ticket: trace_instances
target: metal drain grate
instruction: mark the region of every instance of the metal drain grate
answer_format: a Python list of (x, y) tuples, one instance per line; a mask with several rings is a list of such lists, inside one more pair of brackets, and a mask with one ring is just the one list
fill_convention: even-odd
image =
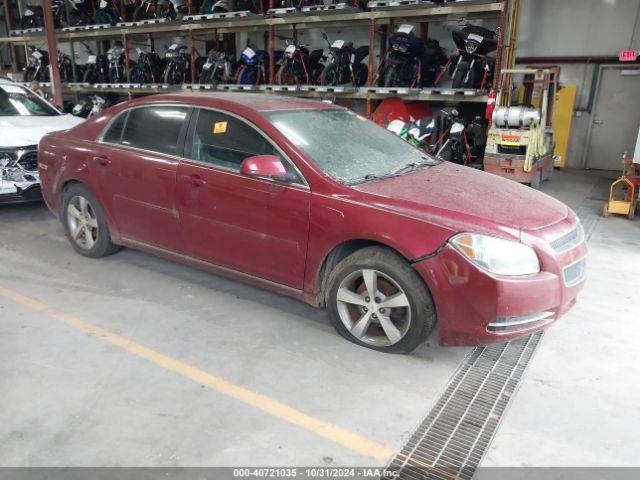
[(526, 337), (495, 345), (475, 348), (461, 364), (447, 387), (427, 416), (400, 452), (391, 462), (382, 478), (417, 479), (471, 479), (490, 443), (506, 408), (542, 336), (542, 331)]

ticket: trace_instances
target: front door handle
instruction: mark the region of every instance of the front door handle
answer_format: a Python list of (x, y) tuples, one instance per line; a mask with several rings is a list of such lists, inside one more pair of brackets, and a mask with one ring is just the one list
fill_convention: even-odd
[(197, 187), (202, 186), (206, 184), (206, 181), (196, 174), (192, 175), (188, 177), (188, 182), (192, 185)]
[(103, 155), (97, 155), (99, 156), (94, 156), (93, 159), (95, 162), (102, 166), (108, 166), (111, 162), (108, 157), (107, 157)]

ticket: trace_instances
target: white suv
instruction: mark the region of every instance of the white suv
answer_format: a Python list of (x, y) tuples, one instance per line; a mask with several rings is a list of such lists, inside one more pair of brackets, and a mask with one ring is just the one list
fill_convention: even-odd
[(84, 120), (62, 112), (29, 89), (8, 79), (0, 78), (0, 204), (29, 202), (41, 200), (40, 186), (37, 168), (37, 147), (42, 136), (53, 131), (69, 129)]

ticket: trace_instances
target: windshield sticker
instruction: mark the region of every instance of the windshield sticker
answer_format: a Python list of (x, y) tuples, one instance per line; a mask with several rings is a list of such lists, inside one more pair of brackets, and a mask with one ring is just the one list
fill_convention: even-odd
[(341, 49), (344, 45), (344, 40), (338, 39), (339, 40), (335, 40), (331, 46), (333, 48)]
[(402, 24), (398, 29), (398, 33), (409, 34), (411, 33), (414, 27), (412, 25), (406, 24)]
[(212, 130), (214, 135), (215, 134), (226, 133), (227, 129), (227, 121), (224, 121), (220, 122), (215, 122)]
[(473, 34), (472, 33), (468, 35), (468, 39), (473, 40), (479, 43), (482, 43), (483, 39), (483, 37), (475, 34)]

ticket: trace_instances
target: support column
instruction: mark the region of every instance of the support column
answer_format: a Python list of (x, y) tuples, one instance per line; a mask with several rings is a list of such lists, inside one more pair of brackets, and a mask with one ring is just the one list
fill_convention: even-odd
[(63, 99), (58, 60), (57, 53), (57, 43), (52, 9), (51, 0), (43, 0), (44, 28), (46, 37), (47, 47), (49, 54), (49, 63), (51, 84), (53, 99), (53, 101), (57, 106), (62, 107), (63, 103)]
[[(368, 72), (367, 85), (372, 86), (374, 75), (374, 67), (375, 45), (376, 22), (375, 18), (371, 18), (369, 24), (369, 51)], [(366, 114), (369, 119), (372, 115), (373, 111), (373, 101), (370, 99), (366, 99)]]
[(190, 60), (190, 66), (191, 78), (190, 80), (192, 84), (196, 83), (196, 69), (195, 46), (195, 42), (193, 30), (189, 30), (189, 38)]

